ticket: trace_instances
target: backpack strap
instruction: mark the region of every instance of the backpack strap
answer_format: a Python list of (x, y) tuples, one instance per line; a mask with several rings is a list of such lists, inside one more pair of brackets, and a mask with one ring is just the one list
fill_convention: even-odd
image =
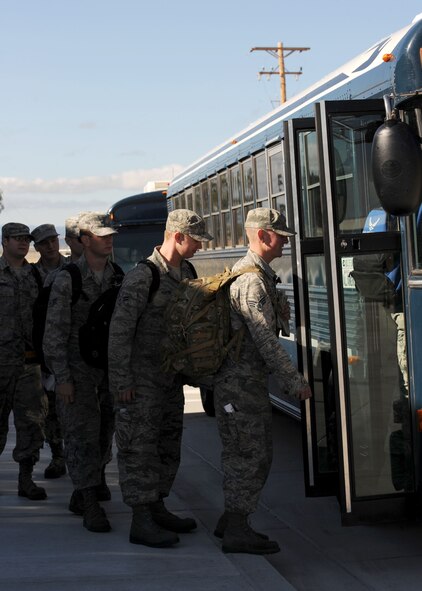
[(192, 274), (194, 279), (197, 279), (198, 277), (196, 270), (194, 266), (189, 260), (185, 259), (184, 260), (184, 261), (188, 266), (191, 271)]
[(125, 274), (122, 268), (116, 263), (110, 260), (110, 264), (112, 265), (114, 274), (112, 278), (112, 289), (117, 287), (121, 287)]
[(75, 305), (81, 296), (85, 299), (88, 299), (86, 295), (82, 289), (82, 277), (81, 272), (78, 266), (74, 263), (69, 263), (62, 268), (62, 269), (70, 274), (72, 283), (72, 291), (71, 306)]
[(124, 276), (125, 274), (123, 270), (118, 264), (113, 261), (110, 261), (111, 264), (114, 270), (114, 272), (117, 276), (118, 275)]
[(35, 263), (30, 263), (32, 272), (37, 284), (38, 290), (41, 291), (43, 287), (43, 283), (41, 275), (39, 269), (37, 268)]
[(149, 288), (148, 302), (151, 302), (153, 295), (158, 289), (160, 285), (160, 273), (158, 268), (153, 262), (148, 259), (143, 259), (136, 264), (143, 264), (149, 267), (151, 271), (152, 275), (152, 282)]
[(230, 281), (232, 281), (236, 279), (240, 276), (246, 273), (264, 273), (263, 269), (258, 265), (251, 265), (242, 268), (237, 271), (232, 271), (231, 274), (232, 275)]

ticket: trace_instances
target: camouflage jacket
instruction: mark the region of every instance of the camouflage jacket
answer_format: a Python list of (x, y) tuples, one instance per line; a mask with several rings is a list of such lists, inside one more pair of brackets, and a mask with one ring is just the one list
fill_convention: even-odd
[(152, 301), (148, 302), (149, 290), (152, 280), (151, 270), (144, 264), (139, 265), (127, 273), (121, 287), (110, 327), (109, 348), (109, 380), (111, 392), (116, 393), (133, 387), (140, 388), (148, 388), (151, 384), (157, 386), (170, 386), (174, 377), (160, 371), (161, 361), (160, 343), (165, 333), (164, 312), (171, 295), (178, 285), (181, 279), (193, 277), (187, 263), (183, 261), (181, 267), (181, 278), (165, 261), (156, 248), (149, 258), (157, 267), (160, 273), (160, 286), (153, 296)]
[(33, 348), (32, 343), (32, 311), (34, 302), (38, 294), (38, 286), (31, 265), (25, 261), (22, 268), (16, 269), (10, 266), (5, 257), (0, 256), (0, 365), (22, 365), (25, 361), (25, 352), (31, 352)]
[(283, 384), (287, 392), (293, 395), (307, 384), (306, 380), (297, 370), (281, 343), (278, 337), (281, 326), (279, 315), (279, 295), (276, 288), (276, 275), (272, 268), (257, 254), (249, 250), (246, 256), (234, 265), (233, 270), (237, 270), (252, 265), (257, 265), (262, 269), (262, 273), (245, 273), (235, 280), (230, 287), (231, 317), (232, 329), (237, 330), (244, 324), (247, 328), (243, 340), (239, 358), (235, 367), (231, 364), (230, 371), (251, 373), (256, 377), (272, 374)]
[(36, 267), (40, 274), (43, 285), (46, 286), (50, 284), (54, 279), (57, 274), (66, 263), (67, 265), (67, 258), (60, 254), (60, 261), (58, 267), (50, 270), (44, 267), (40, 259), (35, 263), (35, 267)]
[(72, 307), (72, 282), (70, 274), (66, 271), (61, 270), (56, 276), (52, 286), (47, 314), (43, 344), (44, 353), (46, 364), (55, 376), (57, 384), (72, 382), (72, 375), (76, 372), (80, 374), (93, 374), (97, 372), (100, 380), (104, 372), (87, 366), (80, 356), (79, 343), (79, 328), (86, 322), (91, 305), (101, 294), (112, 286), (114, 282), (115, 273), (110, 261), (106, 265), (101, 283), (88, 265), (84, 255), (75, 263), (81, 271), (82, 281), (82, 292), (77, 302)]

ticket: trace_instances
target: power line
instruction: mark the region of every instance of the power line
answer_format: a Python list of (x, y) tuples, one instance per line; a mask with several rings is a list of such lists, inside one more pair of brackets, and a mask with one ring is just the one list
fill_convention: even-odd
[(282, 43), (278, 41), (277, 47), (255, 47), (251, 48), (250, 52), (257, 51), (265, 51), (274, 57), (278, 58), (278, 70), (263, 70), (258, 73), (258, 77), (265, 75), (269, 76), (275, 74), (280, 76), (280, 91), (281, 103), (286, 102), (286, 75), (291, 74), (298, 76), (302, 74), (302, 70), (295, 72), (285, 71), (284, 59), (295, 52), (301, 52), (310, 50), (310, 47), (284, 47)]

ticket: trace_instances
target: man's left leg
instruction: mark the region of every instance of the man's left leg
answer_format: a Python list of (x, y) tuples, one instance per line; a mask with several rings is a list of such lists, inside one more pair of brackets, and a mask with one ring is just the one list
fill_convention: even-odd
[(196, 520), (189, 517), (182, 518), (170, 512), (164, 504), (164, 498), (168, 497), (180, 464), (180, 456), (183, 427), (184, 397), (182, 385), (176, 385), (168, 391), (164, 401), (164, 409), (160, 431), (158, 447), (158, 451), (161, 463), (161, 476), (159, 486), (159, 499), (150, 505), (153, 519), (159, 525), (167, 530), (177, 533), (186, 533), (197, 528)]
[(47, 400), (41, 384), (41, 375), (39, 365), (25, 365), (22, 372), (17, 379), (15, 389), (13, 405), (14, 420), (16, 431), (16, 445), (13, 451), (13, 458), (20, 465), (18, 494), (31, 500), (42, 500), (48, 498), (45, 489), (35, 484), (32, 478), (33, 468), (38, 461), (45, 437), (44, 428), (47, 411)]

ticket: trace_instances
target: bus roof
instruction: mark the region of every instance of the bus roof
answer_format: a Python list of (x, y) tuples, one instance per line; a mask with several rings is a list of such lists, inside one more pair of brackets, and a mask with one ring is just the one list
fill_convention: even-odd
[(167, 219), (167, 191), (162, 190), (145, 193), (142, 193), (124, 198), (112, 205), (108, 211), (113, 225), (118, 226), (141, 224), (161, 223)]

